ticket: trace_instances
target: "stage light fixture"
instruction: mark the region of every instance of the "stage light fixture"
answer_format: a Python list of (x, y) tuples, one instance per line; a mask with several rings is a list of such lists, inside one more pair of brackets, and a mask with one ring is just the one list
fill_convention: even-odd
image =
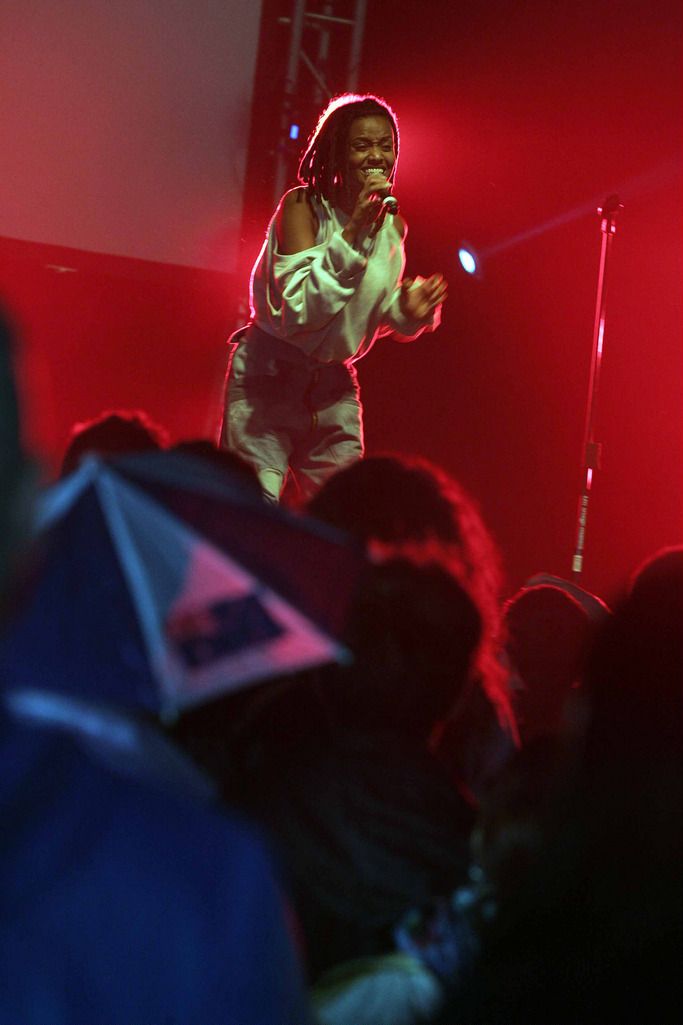
[(463, 270), (470, 275), (475, 275), (478, 270), (478, 261), (472, 249), (461, 246), (458, 251), (458, 259)]

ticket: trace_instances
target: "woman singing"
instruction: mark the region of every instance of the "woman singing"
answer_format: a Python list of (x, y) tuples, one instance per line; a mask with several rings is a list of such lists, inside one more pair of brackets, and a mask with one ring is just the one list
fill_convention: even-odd
[(399, 141), (396, 118), (388, 104), (372, 95), (348, 95), (332, 100), (320, 118), (301, 161), (298, 174), (299, 186), (287, 192), (279, 203), (251, 277), (251, 323), (233, 336), (233, 350), (228, 372), (221, 444), (254, 465), (267, 499), (278, 501), (289, 469), (294, 475), (304, 498), (309, 498), (331, 474), (363, 456), (362, 409), (354, 363), (368, 352), (377, 338), (392, 334), (404, 342), (438, 326), (447, 286), (442, 276), (403, 278), (405, 225), (390, 197), (395, 180)]

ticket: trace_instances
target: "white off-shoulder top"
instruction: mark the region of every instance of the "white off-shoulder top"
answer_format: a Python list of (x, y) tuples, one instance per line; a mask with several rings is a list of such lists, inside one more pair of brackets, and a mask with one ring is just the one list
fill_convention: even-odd
[(357, 250), (341, 236), (348, 217), (327, 202), (312, 200), (319, 225), (315, 247), (288, 255), (278, 253), (275, 225), (277, 210), (269, 225), (266, 239), (252, 271), (250, 295), (252, 322), (264, 332), (290, 343), (306, 355), (321, 363), (353, 363), (367, 353), (378, 337), (394, 333), (405, 339), (412, 339), (425, 330), (435, 330), (440, 320), (440, 307), (421, 322), (405, 317), (399, 306), (400, 283), (405, 264), (403, 241), (392, 217), (388, 215), (373, 240), (366, 236)]

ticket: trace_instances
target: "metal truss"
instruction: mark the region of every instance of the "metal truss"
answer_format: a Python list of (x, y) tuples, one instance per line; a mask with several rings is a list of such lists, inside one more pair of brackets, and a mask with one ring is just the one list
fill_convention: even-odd
[(357, 89), (366, 13), (367, 0), (325, 0), (318, 11), (306, 10), (306, 0), (294, 0), (292, 16), (278, 18), (279, 23), (290, 26), (289, 47), (280, 115), (280, 124), (274, 185), (274, 201), (278, 201), (288, 180), (293, 179), (302, 143), (299, 134), (300, 126), (309, 127), (325, 103), (336, 93)]

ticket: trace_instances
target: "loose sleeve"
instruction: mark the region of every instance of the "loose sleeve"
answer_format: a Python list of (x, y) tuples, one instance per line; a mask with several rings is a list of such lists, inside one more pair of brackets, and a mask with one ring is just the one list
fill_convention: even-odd
[(319, 332), (345, 307), (356, 291), (367, 265), (367, 259), (351, 247), (339, 232), (335, 232), (329, 241), (294, 254), (273, 254), (268, 284), (267, 301), (268, 314), (279, 324), (279, 333), (309, 355), (320, 342)]
[(420, 320), (408, 317), (402, 312), (400, 305), (400, 286), (394, 290), (383, 313), (380, 331), (380, 337), (393, 334), (405, 341), (411, 341), (425, 331), (433, 332), (439, 327), (441, 320), (441, 305), (437, 306), (427, 317)]

